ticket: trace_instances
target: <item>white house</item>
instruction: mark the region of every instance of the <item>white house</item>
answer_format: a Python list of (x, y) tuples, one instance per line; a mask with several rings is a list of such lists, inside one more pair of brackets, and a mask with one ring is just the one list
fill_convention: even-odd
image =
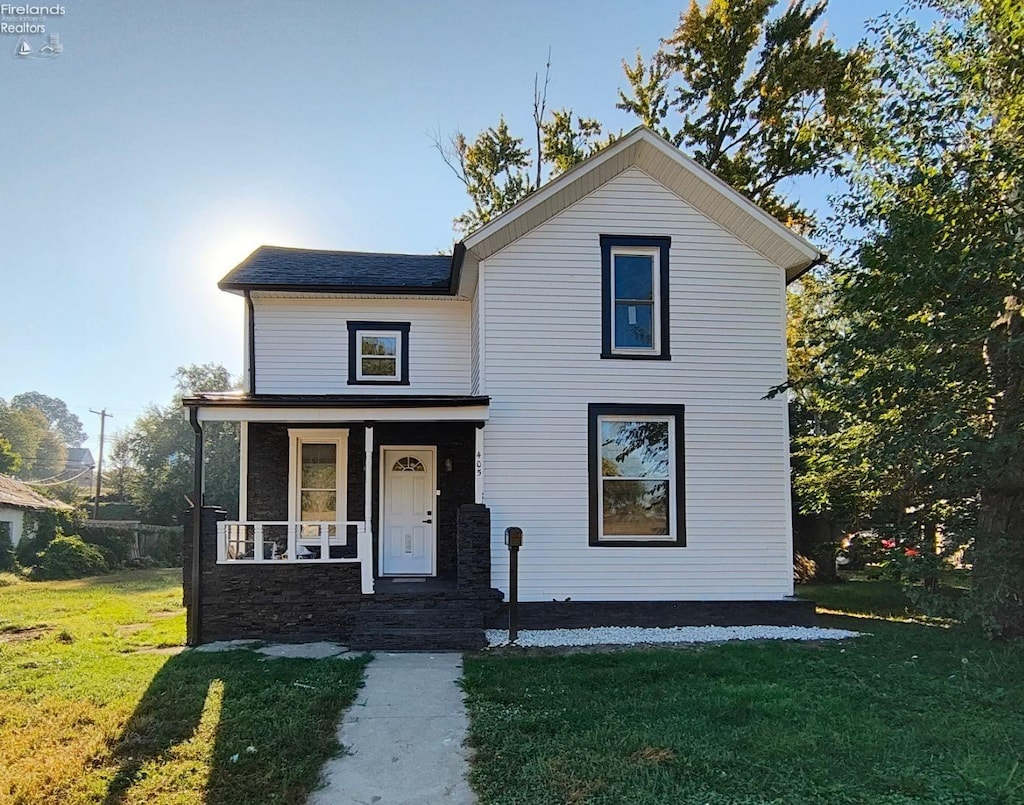
[(17, 546), (24, 532), (24, 517), (26, 512), (41, 511), (51, 509), (72, 509), (69, 505), (43, 496), (23, 482), (5, 475), (0, 475), (0, 531), (9, 535), (13, 546)]
[(370, 254), (261, 247), (227, 275), (219, 287), (245, 297), (246, 388), (241, 395), (202, 395), (185, 400), (200, 442), (204, 422), (240, 422), (242, 475), (239, 523), (225, 523), (211, 510), (195, 520), (187, 584), (192, 642), (223, 637), (329, 635), (370, 646), (476, 646), (510, 588), (506, 526), (524, 530), (517, 585), (527, 625), (574, 623), (791, 622), (809, 615), (793, 598), (787, 414), (785, 399), (764, 397), (786, 378), (785, 285), (820, 259), (813, 247), (649, 130), (641, 127), (561, 176), (456, 245), (452, 256)]

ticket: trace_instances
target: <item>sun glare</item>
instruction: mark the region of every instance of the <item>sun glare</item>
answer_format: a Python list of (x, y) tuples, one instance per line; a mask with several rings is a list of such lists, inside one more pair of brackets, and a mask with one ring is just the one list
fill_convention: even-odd
[(260, 245), (307, 246), (310, 238), (306, 228), (293, 214), (269, 207), (258, 207), (226, 200), (223, 205), (215, 209), (207, 209), (187, 234), (185, 245), (196, 273), (206, 280), (219, 280)]

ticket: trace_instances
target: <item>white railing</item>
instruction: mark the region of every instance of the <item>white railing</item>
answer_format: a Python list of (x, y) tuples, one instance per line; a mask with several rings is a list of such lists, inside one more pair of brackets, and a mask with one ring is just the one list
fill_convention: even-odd
[[(372, 538), (365, 521), (332, 522), (324, 521), (222, 521), (217, 524), (218, 563), (260, 564), (357, 563), (361, 565), (361, 587), (364, 594), (373, 594)], [(342, 550), (350, 545), (349, 530), (355, 531), (355, 555), (341, 556)]]

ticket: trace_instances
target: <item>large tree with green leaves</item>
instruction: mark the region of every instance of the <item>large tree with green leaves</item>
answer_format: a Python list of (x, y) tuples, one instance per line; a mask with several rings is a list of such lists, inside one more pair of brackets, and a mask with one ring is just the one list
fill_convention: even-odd
[(11, 406), (20, 410), (35, 408), (46, 416), (49, 426), (61, 435), (67, 447), (80, 447), (85, 441), (87, 437), (80, 419), (68, 409), (67, 405), (63, 400), (35, 391), (15, 395), (11, 400)]
[(853, 122), (852, 113), (867, 88), (866, 55), (862, 50), (843, 51), (824, 32), (815, 30), (826, 10), (827, 1), (794, 0), (777, 16), (771, 17), (780, 0), (710, 0), (704, 5), (692, 0), (676, 28), (649, 61), (638, 53), (633, 63), (623, 63), (630, 90), (620, 92), (619, 106), (690, 154), (695, 160), (784, 222), (807, 225), (811, 216), (796, 202), (784, 198), (779, 185), (792, 177), (825, 172), (836, 164), (845, 150)]
[(883, 18), (875, 28), (881, 102), (862, 110), (865, 125), (851, 168), (852, 191), (840, 204), (849, 256), (836, 265), (828, 352), (831, 370), (818, 379), (819, 393), (843, 420), (827, 439), (805, 441), (804, 450), (823, 469), (821, 480), (867, 462), (865, 486), (880, 495), (875, 517), (883, 508), (900, 536), (910, 541), (935, 530), (935, 523), (956, 523), (975, 540), (974, 613), (989, 634), (1024, 637), (1024, 228), (1024, 7), (1009, 0), (934, 0), (942, 19), (927, 31), (905, 15)]
[(21, 478), (28, 480), (50, 479), (62, 471), (66, 463), (67, 452), (63, 434), (52, 428), (46, 414), (34, 406), (14, 406), (0, 399), (0, 436), (9, 446), (5, 452), (11, 456), (3, 462)]
[[(145, 521), (154, 524), (175, 524), (188, 504), (186, 499), (193, 494), (194, 433), (181, 403), (182, 397), (206, 391), (221, 391), (237, 388), (238, 384), (223, 366), (208, 364), (178, 368), (176, 373), (177, 393), (168, 406), (152, 405), (135, 421), (129, 430), (119, 435), (113, 449), (122, 465), (130, 462), (130, 467), (124, 467), (125, 486)], [(239, 469), (238, 454), (239, 446), (237, 425), (233, 423), (207, 423), (204, 427), (204, 457), (207, 504), (223, 506), (233, 517), (237, 515)]]
[[(619, 106), (693, 156), (701, 164), (785, 222), (810, 227), (811, 217), (799, 204), (785, 198), (779, 187), (789, 178), (826, 171), (834, 166), (846, 147), (854, 109), (869, 85), (863, 50), (842, 51), (832, 39), (817, 29), (828, 0), (812, 3), (796, 0), (775, 17), (770, 16), (780, 0), (708, 0), (705, 7), (693, 0), (674, 31), (648, 62), (638, 53), (634, 62), (622, 62), (629, 88), (620, 92)], [(599, 120), (578, 115), (570, 108), (546, 112), (546, 90), (534, 89), (535, 146), (512, 134), (504, 118), (472, 140), (457, 132), (446, 144), (435, 136), (435, 145), (466, 188), (474, 207), (456, 219), (456, 228), (465, 234), (531, 194), (543, 181), (565, 171), (614, 140), (616, 135), (603, 136)]]

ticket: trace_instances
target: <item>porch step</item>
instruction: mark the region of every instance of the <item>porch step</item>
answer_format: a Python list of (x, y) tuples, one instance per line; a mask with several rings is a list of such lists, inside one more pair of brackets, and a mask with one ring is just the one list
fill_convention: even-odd
[(365, 605), (354, 615), (354, 626), (357, 631), (370, 631), (382, 629), (483, 629), (488, 612), (470, 603), (461, 602), (444, 606), (416, 607), (373, 604)]
[(482, 628), (464, 628), (460, 629), (448, 628), (385, 628), (371, 631), (354, 631), (349, 641), (351, 647), (360, 650), (433, 651), (458, 651), (483, 649), (486, 645), (486, 638)]

